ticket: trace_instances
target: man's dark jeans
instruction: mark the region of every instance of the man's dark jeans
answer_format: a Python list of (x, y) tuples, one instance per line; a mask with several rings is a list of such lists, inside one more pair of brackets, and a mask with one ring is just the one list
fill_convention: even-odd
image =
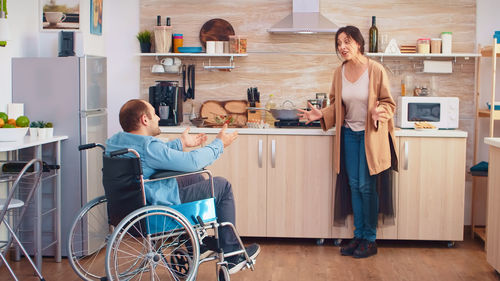
[[(235, 209), (234, 198), (231, 185), (225, 178), (219, 177), (214, 177), (214, 191), (217, 221), (220, 222), (229, 222), (235, 225)], [(190, 202), (204, 199), (212, 197), (210, 181), (205, 179), (201, 174), (178, 177), (177, 179), (179, 186), (179, 195), (182, 203)], [(226, 253), (240, 249), (239, 248), (239, 243), (232, 230), (228, 227), (219, 228), (219, 237), (221, 246)]]

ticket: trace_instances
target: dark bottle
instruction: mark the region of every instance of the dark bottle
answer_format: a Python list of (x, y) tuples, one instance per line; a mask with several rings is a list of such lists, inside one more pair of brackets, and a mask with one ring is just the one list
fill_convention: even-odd
[(161, 17), (159, 14), (157, 17), (157, 26), (161, 26)]
[(373, 53), (377, 53), (378, 51), (378, 30), (376, 26), (376, 17), (374, 16), (372, 16), (372, 25), (370, 29), (369, 30), (369, 52)]
[(166, 26), (171, 26), (171, 22), (170, 17), (167, 17), (166, 20)]

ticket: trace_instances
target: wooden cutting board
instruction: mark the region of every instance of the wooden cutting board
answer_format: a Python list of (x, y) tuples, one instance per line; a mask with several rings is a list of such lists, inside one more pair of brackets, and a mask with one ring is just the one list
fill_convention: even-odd
[(202, 27), (200, 31), (200, 35), (199, 36), (201, 44), (206, 48), (206, 41), (229, 41), (229, 35), (235, 35), (234, 30), (230, 23), (223, 19), (215, 18), (217, 19), (212, 19), (206, 22)]
[[(200, 118), (206, 118), (204, 125), (207, 127), (215, 127), (222, 126), (221, 122), (217, 122), (217, 120), (226, 117), (230, 116), (235, 120), (228, 127), (242, 127), (246, 126), (247, 120), (247, 109), (246, 111), (247, 104), (245, 100), (237, 100), (219, 101), (209, 100), (202, 104), (200, 111)], [(215, 118), (218, 116), (220, 118)]]

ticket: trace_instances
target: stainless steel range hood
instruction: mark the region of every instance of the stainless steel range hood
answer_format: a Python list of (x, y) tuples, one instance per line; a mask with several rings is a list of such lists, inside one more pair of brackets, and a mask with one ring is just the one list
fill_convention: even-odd
[(293, 0), (293, 13), (283, 19), (267, 30), (269, 33), (283, 33), (306, 34), (311, 34), (320, 33), (331, 34), (336, 33), (339, 27), (319, 13), (319, 0)]

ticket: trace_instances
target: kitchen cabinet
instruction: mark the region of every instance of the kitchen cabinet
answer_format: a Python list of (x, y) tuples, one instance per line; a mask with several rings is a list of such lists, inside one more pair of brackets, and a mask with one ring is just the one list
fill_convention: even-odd
[(488, 188), (487, 211), (487, 224), (486, 233), (487, 237), (486, 244), (486, 258), (489, 264), (498, 272), (500, 272), (500, 204), (498, 204), (500, 200), (500, 142), (499, 138), (486, 138), (485, 141), (489, 146), (489, 165)]
[[(235, 199), (236, 209), (236, 223), (239, 234), (243, 236), (286, 237), (330, 238), (333, 218), (332, 194), (333, 186), (333, 163), (332, 158), (333, 136), (257, 135), (246, 135), (240, 134), (235, 142), (229, 146), (220, 158), (207, 168), (216, 176), (223, 176), (231, 182)], [(171, 139), (180, 136), (177, 134), (165, 134), (161, 136)], [(209, 134), (209, 143), (216, 135)]]
[(463, 240), (465, 177), (466, 145), (466, 138), (416, 137), (399, 137), (399, 169), (398, 178), (397, 233), (398, 239), (427, 240), (441, 240), (454, 241)]

